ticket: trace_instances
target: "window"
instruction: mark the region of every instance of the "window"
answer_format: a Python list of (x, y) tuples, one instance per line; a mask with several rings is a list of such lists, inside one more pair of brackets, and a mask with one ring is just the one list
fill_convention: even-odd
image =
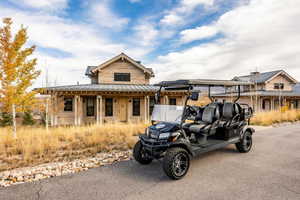
[(284, 83), (274, 83), (274, 89), (284, 89)]
[(95, 112), (94, 114), (95, 108), (95, 101), (93, 100), (96, 100), (92, 97), (87, 97), (86, 106), (86, 115), (89, 116), (94, 116)]
[(113, 116), (113, 99), (111, 98), (106, 98), (105, 101), (105, 116)]
[(70, 98), (64, 98), (64, 111), (68, 112), (72, 112), (73, 110), (73, 98), (69, 97)]
[(133, 115), (134, 116), (140, 116), (140, 99), (138, 98), (133, 98), (133, 105), (132, 103), (133, 107), (132, 106), (133, 109), (132, 111)]
[(150, 102), (149, 107), (150, 114), (151, 116), (154, 109), (155, 101), (155, 97), (150, 97), (150, 99), (149, 104)]
[(169, 101), (169, 105), (177, 105), (176, 100), (176, 98), (170, 98)]
[(130, 82), (130, 73), (114, 73), (114, 81), (119, 81)]

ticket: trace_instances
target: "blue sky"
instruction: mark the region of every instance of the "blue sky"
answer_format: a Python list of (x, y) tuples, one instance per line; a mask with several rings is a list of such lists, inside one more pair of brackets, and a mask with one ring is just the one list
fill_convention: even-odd
[(154, 69), (156, 77), (152, 82), (181, 78), (231, 78), (236, 75), (246, 74), (256, 69), (263, 71), (279, 69), (284, 69), (300, 81), (300, 61), (299, 57), (300, 49), (300, 21), (295, 19), (300, 18), (300, 1), (289, 0), (150, 0), (19, 0), (0, 0), (0, 17), (11, 17), (14, 21), (14, 31), (22, 24), (28, 27), (29, 43), (37, 45), (37, 50), (34, 56), (38, 58), (38, 67), (43, 73), (34, 86), (44, 86), (47, 70), (51, 85), (58, 85), (82, 83), (87, 83), (88, 79), (83, 75), (87, 65), (97, 65), (122, 52), (127, 54), (137, 60), (141, 60), (143, 64)]

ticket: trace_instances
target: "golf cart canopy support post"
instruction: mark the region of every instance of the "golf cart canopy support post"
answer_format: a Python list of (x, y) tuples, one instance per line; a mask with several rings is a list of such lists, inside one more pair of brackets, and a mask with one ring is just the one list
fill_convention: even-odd
[(242, 81), (225, 80), (221, 80), (201, 79), (191, 79), (189, 80), (185, 80), (167, 81), (163, 81), (155, 85), (161, 86), (160, 87), (159, 93), (160, 92), (162, 87), (166, 90), (187, 90), (189, 91), (193, 89), (193, 86), (208, 86), (208, 96), (213, 103), (214, 100), (211, 95), (211, 87), (224, 87), (237, 86), (238, 88), (238, 95), (234, 102), (238, 101), (240, 97), (240, 86), (251, 85), (254, 83)]

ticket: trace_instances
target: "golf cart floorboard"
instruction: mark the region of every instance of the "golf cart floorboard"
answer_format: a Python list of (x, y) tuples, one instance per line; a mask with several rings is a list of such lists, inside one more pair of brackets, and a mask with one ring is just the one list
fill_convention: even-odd
[(239, 142), (240, 138), (239, 137), (235, 137), (228, 140), (220, 140), (208, 138), (207, 141), (208, 142), (204, 145), (193, 144), (191, 147), (192, 151), (196, 153), (194, 154), (197, 155), (208, 152), (214, 150), (226, 147), (227, 146), (230, 144), (233, 144)]

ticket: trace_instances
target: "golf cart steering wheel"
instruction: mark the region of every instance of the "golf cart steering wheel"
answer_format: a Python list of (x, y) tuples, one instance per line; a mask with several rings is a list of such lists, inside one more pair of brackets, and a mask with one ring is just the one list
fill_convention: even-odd
[(186, 112), (189, 117), (189, 115), (196, 116), (198, 111), (192, 106), (188, 105), (187, 106), (186, 111), (188, 112)]

